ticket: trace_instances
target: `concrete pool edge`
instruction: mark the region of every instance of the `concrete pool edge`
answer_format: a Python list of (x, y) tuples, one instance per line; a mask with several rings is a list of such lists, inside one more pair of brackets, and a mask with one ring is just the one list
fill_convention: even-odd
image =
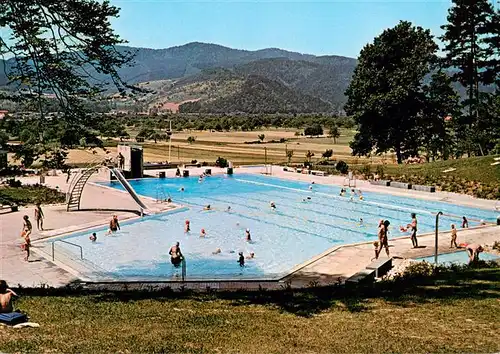
[[(292, 275), (308, 265), (314, 263), (330, 254), (343, 249), (360, 245), (369, 245), (374, 241), (364, 241), (359, 243), (339, 245), (335, 246), (296, 266), (278, 277), (271, 279), (265, 277), (257, 279), (225, 279), (186, 279), (184, 283), (201, 283), (205, 284), (212, 283), (226, 283), (234, 282), (241, 284), (248, 282), (256, 283), (261, 282), (282, 284), (284, 279)], [(33, 242), (46, 241), (52, 238), (63, 237), (67, 234), (89, 230), (93, 228), (99, 227), (107, 223), (107, 219), (106, 221), (83, 224), (79, 225), (77, 229), (73, 227), (58, 229), (55, 233)], [(94, 186), (116, 192), (117, 191), (127, 194), (126, 192), (115, 188), (102, 185), (96, 183), (92, 183)], [(126, 283), (136, 283), (141, 282), (150, 284), (158, 282), (155, 280), (145, 279), (143, 280), (131, 280)], [(160, 283), (177, 284), (184, 284), (180, 280), (167, 280)], [(141, 218), (138, 216), (133, 216), (122, 219), (131, 222)], [(409, 239), (406, 235), (391, 238), (391, 241), (399, 239)], [(429, 237), (435, 233), (431, 232), (424, 234), (418, 236), (420, 237)], [(154, 198), (147, 197), (140, 195), (140, 197), (157, 202)], [(450, 231), (445, 230), (439, 233), (440, 237)], [(394, 194), (387, 191), (375, 191), (379, 193)], [(119, 283), (124, 281), (119, 279), (113, 281), (114, 284)], [(79, 274), (78, 277), (88, 281), (89, 279)], [(323, 181), (317, 183), (325, 182), (326, 177), (317, 177)], [(483, 229), (483, 227), (475, 227), (468, 230)], [(253, 170), (250, 174), (261, 175)], [(162, 211), (169, 212), (178, 209), (174, 207), (174, 209)], [(325, 185), (332, 185), (332, 183), (321, 183)], [(289, 179), (283, 176), (276, 176), (285, 179)], [(309, 179), (301, 182), (309, 183)], [(429, 199), (436, 201), (443, 201), (441, 200)], [(179, 205), (178, 210), (183, 208)], [(396, 195), (400, 195), (398, 192)]]

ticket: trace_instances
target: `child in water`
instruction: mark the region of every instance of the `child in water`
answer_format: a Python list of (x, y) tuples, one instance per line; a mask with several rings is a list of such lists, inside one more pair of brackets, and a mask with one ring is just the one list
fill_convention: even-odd
[(245, 232), (246, 240), (246, 241), (250, 242), (251, 240), (251, 238), (250, 229), (247, 228)]
[(202, 228), (200, 233), (200, 237), (202, 237), (202, 238), (206, 236), (206, 233), (204, 228)]
[(185, 221), (185, 225), (184, 229), (185, 233), (191, 232), (190, 231), (190, 221), (188, 220)]
[(95, 231), (89, 238), (92, 242), (96, 242), (97, 238)]
[(272, 200), (270, 203), (270, 206), (272, 210), (276, 210), (276, 205)]
[(247, 259), (249, 260), (254, 258), (255, 257), (255, 253), (254, 252), (250, 252), (248, 256), (246, 256), (246, 260)]

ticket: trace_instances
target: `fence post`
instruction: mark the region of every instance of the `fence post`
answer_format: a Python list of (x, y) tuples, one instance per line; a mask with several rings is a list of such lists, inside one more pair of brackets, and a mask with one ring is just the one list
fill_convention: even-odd
[(439, 220), (439, 216), (444, 214), (440, 211), (436, 214), (435, 237), (435, 252), (434, 259), (436, 266), (438, 263), (438, 232)]

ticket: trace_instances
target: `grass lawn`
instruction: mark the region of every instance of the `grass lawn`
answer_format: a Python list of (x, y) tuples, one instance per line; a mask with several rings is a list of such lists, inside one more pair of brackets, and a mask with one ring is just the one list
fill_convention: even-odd
[(65, 202), (65, 194), (54, 189), (39, 185), (24, 185), (19, 187), (0, 186), (0, 204), (11, 205), (24, 205), (40, 203), (43, 204), (57, 204)]
[(185, 293), (71, 294), (64, 296), (47, 293), (43, 290), (23, 296), (17, 303), (18, 307), (30, 314), (31, 320), (40, 324), (40, 328), (18, 330), (0, 327), (0, 351), (9, 352), (65, 353), (76, 352), (100, 353), (104, 352), (193, 353), (326, 353), (346, 352), (353, 353), (403, 352), (408, 353), (443, 352), (500, 352), (500, 267), (455, 272), (434, 276), (430, 281), (382, 284), (369, 292), (349, 292), (340, 288), (312, 288), (300, 291), (285, 290), (277, 292), (191, 294)]
[[(500, 183), (500, 165), (492, 166), (490, 164), (495, 162), (494, 159), (500, 156), (487, 156), (483, 157), (477, 157), (465, 158), (457, 160), (439, 161), (425, 164), (403, 165), (390, 165), (384, 166), (386, 172), (390, 174), (407, 175), (416, 174), (426, 176), (438, 177), (445, 175), (483, 183)], [(455, 167), (455, 171), (444, 174), (442, 171)]]

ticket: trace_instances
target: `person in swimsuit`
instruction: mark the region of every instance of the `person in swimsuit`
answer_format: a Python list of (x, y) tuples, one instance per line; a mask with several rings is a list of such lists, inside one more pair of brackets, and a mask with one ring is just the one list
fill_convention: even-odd
[(379, 228), (378, 233), (379, 242), (378, 244), (378, 248), (376, 252), (376, 257), (375, 257), (377, 260), (382, 250), (382, 248), (385, 248), (386, 253), (388, 257), (390, 257), (389, 250), (388, 242), (388, 238), (387, 234), (390, 223), (388, 220), (385, 220)]
[(213, 252), (211, 253), (214, 255), (216, 255), (221, 253), (221, 249), (219, 248), (218, 248)]
[(119, 224), (117, 215), (113, 215), (113, 216), (110, 222), (109, 226), (108, 235), (112, 233), (116, 232), (121, 229)]
[(24, 259), (25, 261), (29, 261), (30, 252), (31, 242), (30, 238), (28, 233), (25, 233), (24, 236), (24, 241), (21, 247), (26, 253), (26, 255)]
[(270, 206), (272, 210), (276, 210), (276, 205), (272, 200), (270, 203)]
[(483, 252), (484, 250), (482, 246), (478, 244), (468, 244), (467, 246), (466, 244), (466, 249), (469, 255), (469, 259), (470, 263), (473, 263), (478, 261), (479, 259), (479, 253)]
[(250, 229), (247, 228), (245, 232), (246, 241), (250, 242), (251, 240), (251, 238)]
[(251, 260), (249, 259), (254, 259), (255, 255), (255, 254), (254, 252), (250, 252), (248, 256), (246, 256), (246, 259)]
[(17, 297), (18, 296), (13, 290), (9, 289), (5, 280), (0, 280), (0, 313), (9, 313), (13, 312), (13, 307), (12, 303), (13, 297)]
[(191, 232), (190, 231), (190, 221), (188, 220), (185, 221), (185, 225), (184, 229), (185, 233)]
[(209, 204), (202, 209), (206, 211), (212, 210), (211, 209), (211, 205)]
[(176, 242), (176, 244), (170, 248), (169, 254), (171, 257), (171, 262), (175, 267), (179, 267), (182, 261), (183, 257), (180, 247), (180, 246), (179, 242)]
[(451, 228), (451, 239), (450, 248), (454, 248), (452, 247), (458, 248), (457, 241), (457, 231), (454, 223), (453, 225), (452, 223)]
[(32, 225), (29, 219), (28, 215), (24, 215), (23, 220), (24, 220), (22, 232), (22, 237), (25, 237), (30, 235), (32, 231)]
[(177, 168), (175, 176), (177, 177), (181, 177), (181, 173), (179, 168)]
[(40, 203), (37, 203), (35, 209), (35, 218), (37, 225), (37, 229), (43, 231), (43, 222), (44, 216)]
[(468, 228), (469, 226), (467, 218), (464, 216), (463, 215), (462, 222), (462, 228)]
[(411, 239), (413, 246), (413, 248), (418, 248), (417, 233), (417, 221), (416, 214), (414, 213), (411, 214), (412, 220), (410, 225), (411, 229)]
[(200, 232), (200, 237), (202, 238), (206, 237), (206, 232), (204, 228), (202, 228)]
[(96, 242), (97, 238), (97, 236), (95, 232), (88, 238), (93, 242)]

